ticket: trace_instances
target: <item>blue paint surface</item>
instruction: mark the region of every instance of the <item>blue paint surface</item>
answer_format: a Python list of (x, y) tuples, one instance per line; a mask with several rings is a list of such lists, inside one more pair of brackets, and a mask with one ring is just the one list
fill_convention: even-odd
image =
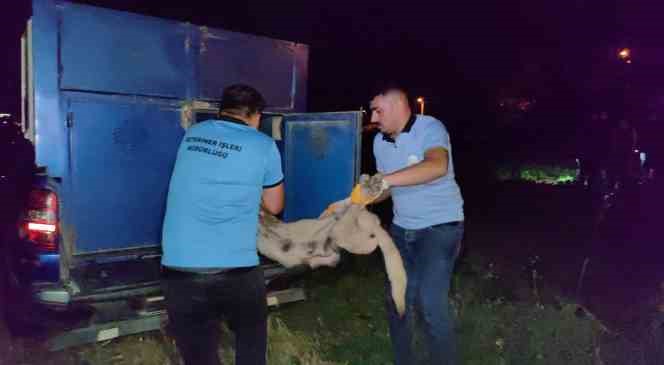
[[(308, 46), (300, 44), (128, 13), (52, 0), (33, 0), (32, 33), (32, 70), (34, 77), (35, 143), (37, 164), (47, 168), (49, 188), (57, 192), (60, 206), (61, 243), (71, 244), (73, 254), (95, 254), (101, 261), (107, 251), (152, 247), (158, 250), (169, 179), (179, 143), (184, 131), (181, 118), (182, 106), (197, 101), (217, 101), (224, 87), (237, 82), (250, 83), (265, 95), (270, 112), (284, 115), (281, 139), (277, 143), (282, 153), (287, 202), (283, 218), (288, 221), (317, 216), (331, 201), (344, 198), (350, 193), (359, 171), (360, 112), (306, 114)], [(35, 280), (58, 281), (60, 253), (38, 255), (39, 267), (32, 271)]]
[(60, 8), (60, 20), (61, 88), (111, 93), (147, 95), (178, 98), (186, 97), (187, 85), (190, 79), (188, 72), (188, 58), (192, 56), (191, 47), (186, 46), (192, 29), (190, 25), (134, 14), (108, 10), (85, 6), (66, 4)]
[(76, 229), (75, 253), (159, 245), (168, 186), (178, 146), (183, 135), (179, 122), (180, 116), (176, 105), (152, 102), (138, 103), (122, 99), (112, 100), (105, 98), (78, 98), (72, 100), (69, 109), (73, 115), (71, 163), (70, 177), (72, 186), (72, 197), (73, 225)]
[(286, 222), (306, 218), (315, 218), (332, 202), (348, 197), (356, 180), (359, 169), (360, 133), (361, 120), (359, 111), (345, 113), (322, 113), (287, 115), (284, 119), (284, 150), (283, 154), (286, 192), (286, 205), (283, 217)]

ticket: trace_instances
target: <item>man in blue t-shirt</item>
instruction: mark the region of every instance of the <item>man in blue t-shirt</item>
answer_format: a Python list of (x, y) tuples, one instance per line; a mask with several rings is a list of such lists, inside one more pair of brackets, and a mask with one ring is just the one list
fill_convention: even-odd
[(284, 196), (281, 157), (274, 140), (257, 130), (265, 101), (259, 92), (247, 85), (232, 85), (223, 91), (218, 120), (209, 120), (196, 124), (188, 129), (180, 145), (170, 183), (162, 236), (164, 277), (163, 284), (169, 318), (178, 348), (186, 364), (220, 364), (217, 352), (219, 321), (222, 317), (227, 319), (236, 336), (236, 365), (265, 364), (267, 344), (267, 306), (263, 272), (260, 268), (256, 239), (260, 206), (276, 216), (283, 208)]
[[(413, 114), (406, 91), (394, 85), (381, 89), (371, 102), (371, 121), (377, 124), (380, 131), (374, 138), (373, 148), (377, 171), (383, 175), (382, 185), (388, 188), (384, 194), (375, 200), (359, 196), (359, 201), (378, 202), (392, 196), (394, 216), (390, 233), (402, 257), (407, 274), (406, 315), (402, 318), (398, 316), (390, 296), (391, 290), (387, 281), (388, 315), (396, 365), (418, 364), (418, 357), (411, 347), (415, 335), (413, 330), (423, 330), (423, 338), (428, 347), (426, 364), (456, 364), (456, 359), (452, 320), (448, 310), (448, 294), (452, 272), (459, 253), (464, 229), (463, 199), (456, 180), (449, 135), (444, 125), (438, 120), (430, 116)], [(331, 204), (329, 210), (349, 204), (347, 200)], [(417, 318), (422, 318), (422, 326), (412, 321)], [(350, 201), (358, 201), (358, 197), (353, 197)]]

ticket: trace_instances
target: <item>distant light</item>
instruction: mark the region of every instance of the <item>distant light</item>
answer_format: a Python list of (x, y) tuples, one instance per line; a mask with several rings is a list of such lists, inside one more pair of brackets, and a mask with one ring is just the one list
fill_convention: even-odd
[(627, 64), (631, 64), (633, 62), (631, 60), (627, 60), (626, 62)]
[(424, 99), (423, 97), (419, 97), (415, 100), (420, 104), (420, 114), (423, 114), (424, 112)]
[(11, 117), (11, 114), (7, 113), (0, 113), (0, 118), (7, 118)]
[(618, 54), (621, 59), (627, 59), (629, 58), (631, 54), (631, 50), (628, 48), (624, 48), (620, 50)]

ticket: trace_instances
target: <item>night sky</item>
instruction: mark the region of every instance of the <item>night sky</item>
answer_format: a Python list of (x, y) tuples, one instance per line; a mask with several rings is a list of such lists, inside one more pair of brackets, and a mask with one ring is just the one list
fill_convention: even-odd
[[(413, 92), (426, 98), (428, 111), (442, 119), (457, 123), (490, 123), (496, 97), (501, 93), (538, 97), (538, 107), (571, 124), (578, 106), (589, 104), (588, 90), (600, 79), (613, 78), (612, 52), (622, 46), (634, 47), (639, 66), (650, 80), (661, 80), (659, 65), (664, 62), (664, 53), (657, 52), (664, 44), (658, 10), (635, 1), (580, 0), (538, 1), (410, 1), (394, 2), (365, 0), (347, 1), (227, 1), (207, 2), (192, 0), (178, 2), (110, 0), (87, 0), (78, 2), (151, 15), (310, 44), (309, 110), (326, 111), (367, 107), (372, 85), (377, 81), (391, 79), (405, 82)], [(19, 37), (30, 10), (28, 1), (19, 0), (3, 18), (0, 42), (5, 50), (2, 68), (3, 87), (0, 96), (0, 109), (12, 112), (19, 110)]]

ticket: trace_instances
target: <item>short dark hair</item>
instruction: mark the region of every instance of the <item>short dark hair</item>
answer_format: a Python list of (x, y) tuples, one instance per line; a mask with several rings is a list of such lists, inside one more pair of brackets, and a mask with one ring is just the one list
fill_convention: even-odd
[(385, 95), (388, 93), (395, 91), (403, 93), (411, 109), (415, 109), (415, 104), (414, 100), (411, 100), (411, 94), (409, 88), (403, 83), (395, 80), (386, 81), (380, 82), (374, 85), (373, 92), (372, 96), (381, 95)]
[(410, 95), (408, 88), (402, 83), (394, 80), (386, 81), (377, 83), (374, 87), (374, 95), (383, 95), (388, 93), (392, 91), (398, 91), (404, 93), (408, 98)]
[(239, 114), (248, 117), (258, 112), (262, 112), (266, 105), (266, 102), (262, 95), (253, 87), (243, 84), (236, 84), (226, 87), (223, 91), (220, 103), (220, 112), (227, 112), (233, 114)]

